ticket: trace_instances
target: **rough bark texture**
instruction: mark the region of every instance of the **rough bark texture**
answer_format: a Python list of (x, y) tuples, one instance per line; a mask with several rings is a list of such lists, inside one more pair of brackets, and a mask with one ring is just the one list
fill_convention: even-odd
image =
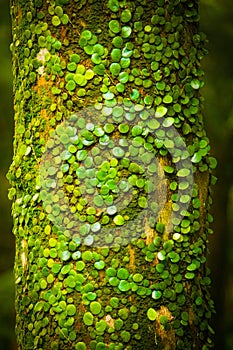
[(175, 0), (137, 1), (76, 1), (72, 0), (36, 1), (14, 0), (11, 7), (13, 23), (13, 57), (15, 112), (14, 158), (8, 176), (11, 183), (10, 196), (13, 201), (14, 232), (16, 239), (15, 275), (16, 279), (16, 327), (19, 350), (106, 349), (212, 349), (210, 320), (213, 307), (209, 292), (210, 280), (206, 266), (207, 238), (212, 217), (208, 213), (210, 201), (209, 186), (214, 180), (210, 170), (215, 166), (215, 160), (209, 156), (209, 142), (204, 131), (199, 90), (203, 83), (200, 60), (205, 53), (204, 35), (198, 32), (198, 10), (196, 1)]

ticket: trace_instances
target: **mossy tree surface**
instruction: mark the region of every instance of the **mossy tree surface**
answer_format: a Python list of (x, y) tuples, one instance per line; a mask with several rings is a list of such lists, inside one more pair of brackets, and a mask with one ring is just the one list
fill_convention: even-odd
[(202, 114), (202, 99), (199, 94), (203, 73), (200, 67), (200, 60), (205, 53), (204, 45), (205, 37), (198, 30), (198, 2), (193, 0), (120, 1), (116, 0), (90, 1), (59, 0), (49, 1), (36, 1), (14, 0), (11, 5), (13, 24), (13, 60), (15, 107), (15, 126), (14, 157), (8, 176), (12, 186), (9, 195), (13, 202), (14, 231), (17, 245), (15, 265), (16, 287), (16, 327), (19, 349), (77, 349), (212, 349), (210, 320), (213, 307), (209, 292), (210, 277), (206, 265), (207, 235), (212, 232), (208, 224), (213, 220), (208, 211), (210, 202), (209, 187), (214, 178), (210, 173), (216, 162), (209, 154), (209, 143), (203, 127)]

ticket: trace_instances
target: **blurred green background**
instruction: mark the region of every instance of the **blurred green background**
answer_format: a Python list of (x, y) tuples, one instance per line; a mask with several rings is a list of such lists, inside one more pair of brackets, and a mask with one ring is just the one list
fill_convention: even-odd
[[(208, 258), (213, 280), (212, 292), (217, 311), (212, 323), (216, 331), (216, 350), (233, 350), (233, 214), (233, 89), (233, 0), (200, 0), (201, 29), (207, 34), (209, 41), (209, 54), (202, 63), (205, 71), (205, 86), (202, 91), (205, 98), (205, 122), (208, 134), (211, 141), (213, 155), (217, 157), (219, 163), (216, 173), (218, 180), (217, 184), (214, 188), (213, 205), (214, 222), (213, 226), (215, 233), (209, 240), (210, 253)], [(11, 233), (12, 224), (10, 212), (10, 204), (7, 198), (7, 192), (8, 184), (5, 176), (11, 161), (12, 153), (13, 127), (13, 108), (11, 62), (11, 55), (9, 49), (9, 45), (11, 41), (11, 27), (9, 11), (9, 0), (0, 0), (0, 161), (0, 220), (1, 224), (0, 237), (0, 349), (9, 350), (16, 349), (14, 334), (14, 298), (13, 275), (12, 271), (14, 262), (14, 238)]]

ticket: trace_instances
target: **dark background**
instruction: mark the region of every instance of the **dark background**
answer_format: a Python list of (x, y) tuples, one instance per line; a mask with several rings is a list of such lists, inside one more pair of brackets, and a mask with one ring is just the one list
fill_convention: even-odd
[[(213, 326), (216, 331), (216, 350), (233, 350), (233, 219), (233, 89), (233, 0), (200, 0), (201, 29), (207, 34), (209, 41), (209, 54), (202, 63), (205, 71), (205, 86), (201, 92), (205, 97), (205, 124), (212, 147), (212, 153), (218, 160), (218, 167), (216, 171), (218, 181), (214, 188), (214, 204), (212, 210), (214, 217), (213, 227), (215, 232), (213, 236), (209, 237), (209, 246), (210, 252), (208, 259), (212, 272), (212, 293), (215, 303), (217, 312), (213, 319)], [(9, 47), (11, 40), (11, 27), (9, 11), (9, 0), (0, 0), (0, 195), (0, 290), (0, 349), (9, 350), (15, 349), (14, 330), (14, 298), (13, 275), (12, 271), (14, 262), (14, 238), (11, 232), (12, 226), (10, 202), (7, 197), (8, 183), (6, 179), (6, 175), (12, 156), (13, 124), (13, 108), (11, 62)]]

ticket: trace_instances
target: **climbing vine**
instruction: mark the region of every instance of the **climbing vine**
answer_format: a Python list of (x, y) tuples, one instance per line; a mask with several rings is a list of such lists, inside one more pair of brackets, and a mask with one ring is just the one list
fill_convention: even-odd
[(19, 349), (76, 349), (199, 349), (206, 350), (213, 347), (210, 322), (213, 306), (209, 291), (210, 279), (206, 261), (208, 234), (212, 234), (209, 207), (211, 203), (210, 186), (216, 181), (212, 173), (217, 161), (209, 155), (210, 147), (203, 125), (202, 109), (203, 99), (198, 92), (203, 85), (203, 72), (199, 62), (206, 53), (205, 35), (198, 30), (199, 19), (197, 2), (192, 0), (120, 1), (116, 0), (92, 1), (58, 0), (49, 2), (40, 0), (30, 1), (12, 1), (13, 39), (12, 43), (15, 107), (14, 157), (8, 175), (11, 186), (9, 197), (13, 202), (14, 233), (16, 237), (16, 258), (15, 262), (17, 323), (16, 327)]

